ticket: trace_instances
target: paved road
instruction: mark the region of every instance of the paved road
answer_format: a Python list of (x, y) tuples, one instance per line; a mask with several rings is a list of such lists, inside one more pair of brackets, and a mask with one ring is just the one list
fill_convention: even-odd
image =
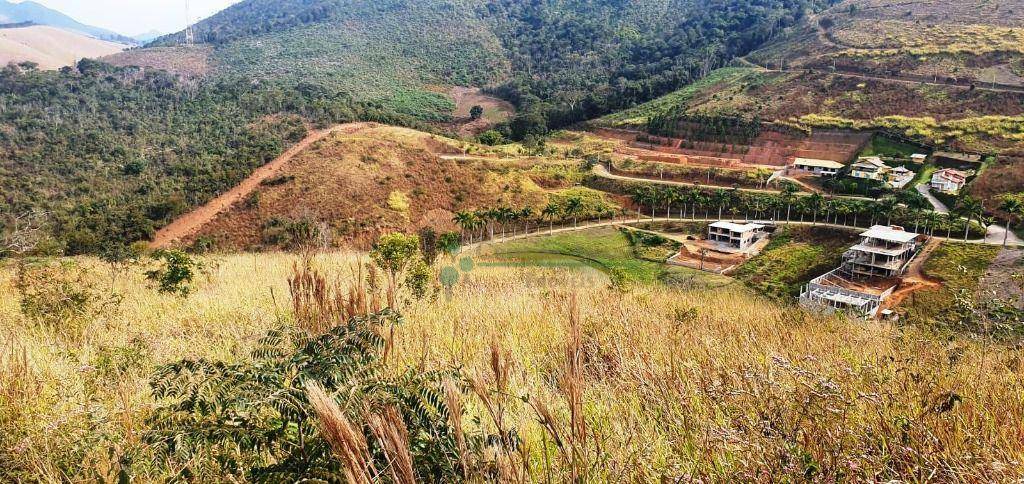
[(988, 227), (988, 231), (986, 236), (985, 243), (991, 245), (1003, 245), (1005, 239), (1008, 246), (1024, 246), (1024, 241), (1013, 232), (1011, 231), (1008, 232), (1004, 227), (994, 224)]
[(927, 183), (923, 183), (916, 186), (917, 191), (929, 201), (934, 208), (934, 211), (941, 214), (949, 214), (949, 208), (934, 196), (930, 191), (929, 184)]
[[(557, 227), (552, 230), (548, 229), (542, 229), (526, 234), (509, 235), (488, 240), (465, 245), (463, 249), (472, 249), (488, 245), (523, 239), (585, 230), (602, 227), (632, 226), (638, 223), (665, 222), (695, 222), (706, 223), (719, 221), (719, 219), (711, 219), (699, 218), (695, 219), (685, 218), (681, 219), (676, 217), (671, 218), (642, 216), (639, 221), (635, 218), (620, 218), (613, 221), (605, 221), (598, 223), (592, 223), (580, 222), (578, 226)], [(868, 228), (807, 221), (802, 222), (796, 221), (774, 221), (779, 225), (816, 226), (857, 231), (864, 231)], [(994, 241), (997, 236), (991, 235), (985, 239), (967, 240), (967, 244), (1003, 245), (1002, 236), (1004, 232), (1000, 231), (998, 235), (998, 242)], [(948, 239), (937, 235), (932, 237), (932, 240), (964, 243), (963, 240), (954, 236)], [(1020, 247), (1024, 247), (1024, 241), (1013, 237), (1008, 245)]]

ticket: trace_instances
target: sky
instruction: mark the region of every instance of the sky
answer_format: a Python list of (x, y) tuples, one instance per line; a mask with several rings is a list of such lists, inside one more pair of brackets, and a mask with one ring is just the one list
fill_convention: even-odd
[[(68, 15), (83, 23), (108, 29), (124, 35), (136, 35), (153, 30), (168, 33), (182, 30), (186, 24), (185, 7), (185, 0), (32, 0)], [(189, 7), (193, 22), (211, 15), (241, 0), (189, 0)]]

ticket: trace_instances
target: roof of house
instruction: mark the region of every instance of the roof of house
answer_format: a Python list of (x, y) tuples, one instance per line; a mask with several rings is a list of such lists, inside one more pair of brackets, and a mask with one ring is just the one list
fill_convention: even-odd
[(936, 171), (933, 175), (933, 180), (937, 179), (944, 179), (956, 183), (964, 183), (968, 175), (960, 170), (950, 169), (944, 169)]
[(878, 225), (861, 234), (862, 237), (885, 240), (900, 243), (904, 243), (909, 242), (917, 238), (918, 234), (905, 231), (905, 230), (893, 227), (882, 226)]
[(721, 221), (710, 224), (710, 227), (715, 228), (724, 229), (731, 232), (744, 233), (765, 228), (763, 225), (751, 223), (743, 224), (739, 224), (731, 222)]
[(889, 167), (878, 157), (863, 157), (853, 164), (853, 168), (870, 169), (883, 169)]
[(912, 173), (912, 171), (903, 166), (899, 166), (894, 168), (893, 167), (893, 172), (898, 173)]
[(916, 154), (912, 154), (911, 157), (913, 159), (925, 159), (929, 156), (928, 155), (919, 153), (914, 153)]
[(843, 168), (845, 165), (836, 161), (805, 158), (795, 158), (794, 165), (815, 167), (837, 169)]

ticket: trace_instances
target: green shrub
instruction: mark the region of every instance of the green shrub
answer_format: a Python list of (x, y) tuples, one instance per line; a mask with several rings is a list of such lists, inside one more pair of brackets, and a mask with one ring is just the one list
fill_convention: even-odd
[(147, 279), (157, 285), (158, 290), (162, 293), (174, 294), (187, 297), (193, 290), (192, 284), (197, 272), (202, 271), (202, 264), (183, 251), (175, 250), (162, 250), (155, 253), (151, 257), (161, 265), (156, 269), (146, 272)]

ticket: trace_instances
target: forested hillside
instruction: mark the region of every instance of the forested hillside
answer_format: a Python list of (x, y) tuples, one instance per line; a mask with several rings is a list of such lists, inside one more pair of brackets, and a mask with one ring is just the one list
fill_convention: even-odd
[[(378, 100), (406, 112), (427, 118), (444, 116), (451, 108), (430, 98), (436, 84), (487, 86), (525, 111), (513, 128), (515, 136), (544, 131), (548, 125), (561, 126), (640, 103), (700, 78), (735, 57), (751, 51), (814, 11), (827, 6), (834, 0), (664, 0), (656, 2), (605, 0), (546, 0), (531, 2), (508, 0), (448, 0), (406, 1), (324, 0), (279, 2), (251, 0), (230, 8), (195, 26), (197, 40), (216, 46), (211, 56), (222, 72), (269, 78), (301, 77), (350, 92), (355, 98)], [(158, 39), (152, 46), (175, 45), (185, 40), (183, 32)]]
[[(150, 48), (118, 54), (115, 66), (90, 61), (55, 73), (37, 72), (29, 66), (7, 68), (0, 78), (0, 213), (0, 231), (17, 215), (36, 209), (47, 213), (52, 250), (70, 253), (99, 252), (112, 245), (142, 240), (176, 216), (232, 186), (302, 136), (306, 124), (365, 120), (407, 125), (448, 120), (455, 106), (445, 93), (452, 85), (482, 86), (516, 103), (521, 113), (505, 127), (507, 135), (519, 138), (644, 101), (690, 82), (751, 49), (828, 2), (824, 0), (677, 0), (624, 2), (617, 0), (544, 0), (529, 3), (509, 0), (338, 0), (292, 1), (248, 0), (196, 25), (197, 48), (173, 48), (185, 39), (181, 33), (158, 39)], [(179, 66), (183, 77), (130, 66)], [(160, 61), (187, 51), (189, 58)]]
[(12, 66), (0, 72), (0, 233), (18, 216), (31, 211), (45, 212), (51, 239), (45, 246), (48, 250), (72, 254), (97, 252), (150, 237), (154, 229), (232, 186), (306, 134), (306, 122), (332, 123), (361, 119), (412, 125), (415, 121), (311, 86), (283, 87), (275, 84), (225, 81), (187, 82), (159, 72), (117, 67), (84, 60), (78, 66), (51, 73)]

